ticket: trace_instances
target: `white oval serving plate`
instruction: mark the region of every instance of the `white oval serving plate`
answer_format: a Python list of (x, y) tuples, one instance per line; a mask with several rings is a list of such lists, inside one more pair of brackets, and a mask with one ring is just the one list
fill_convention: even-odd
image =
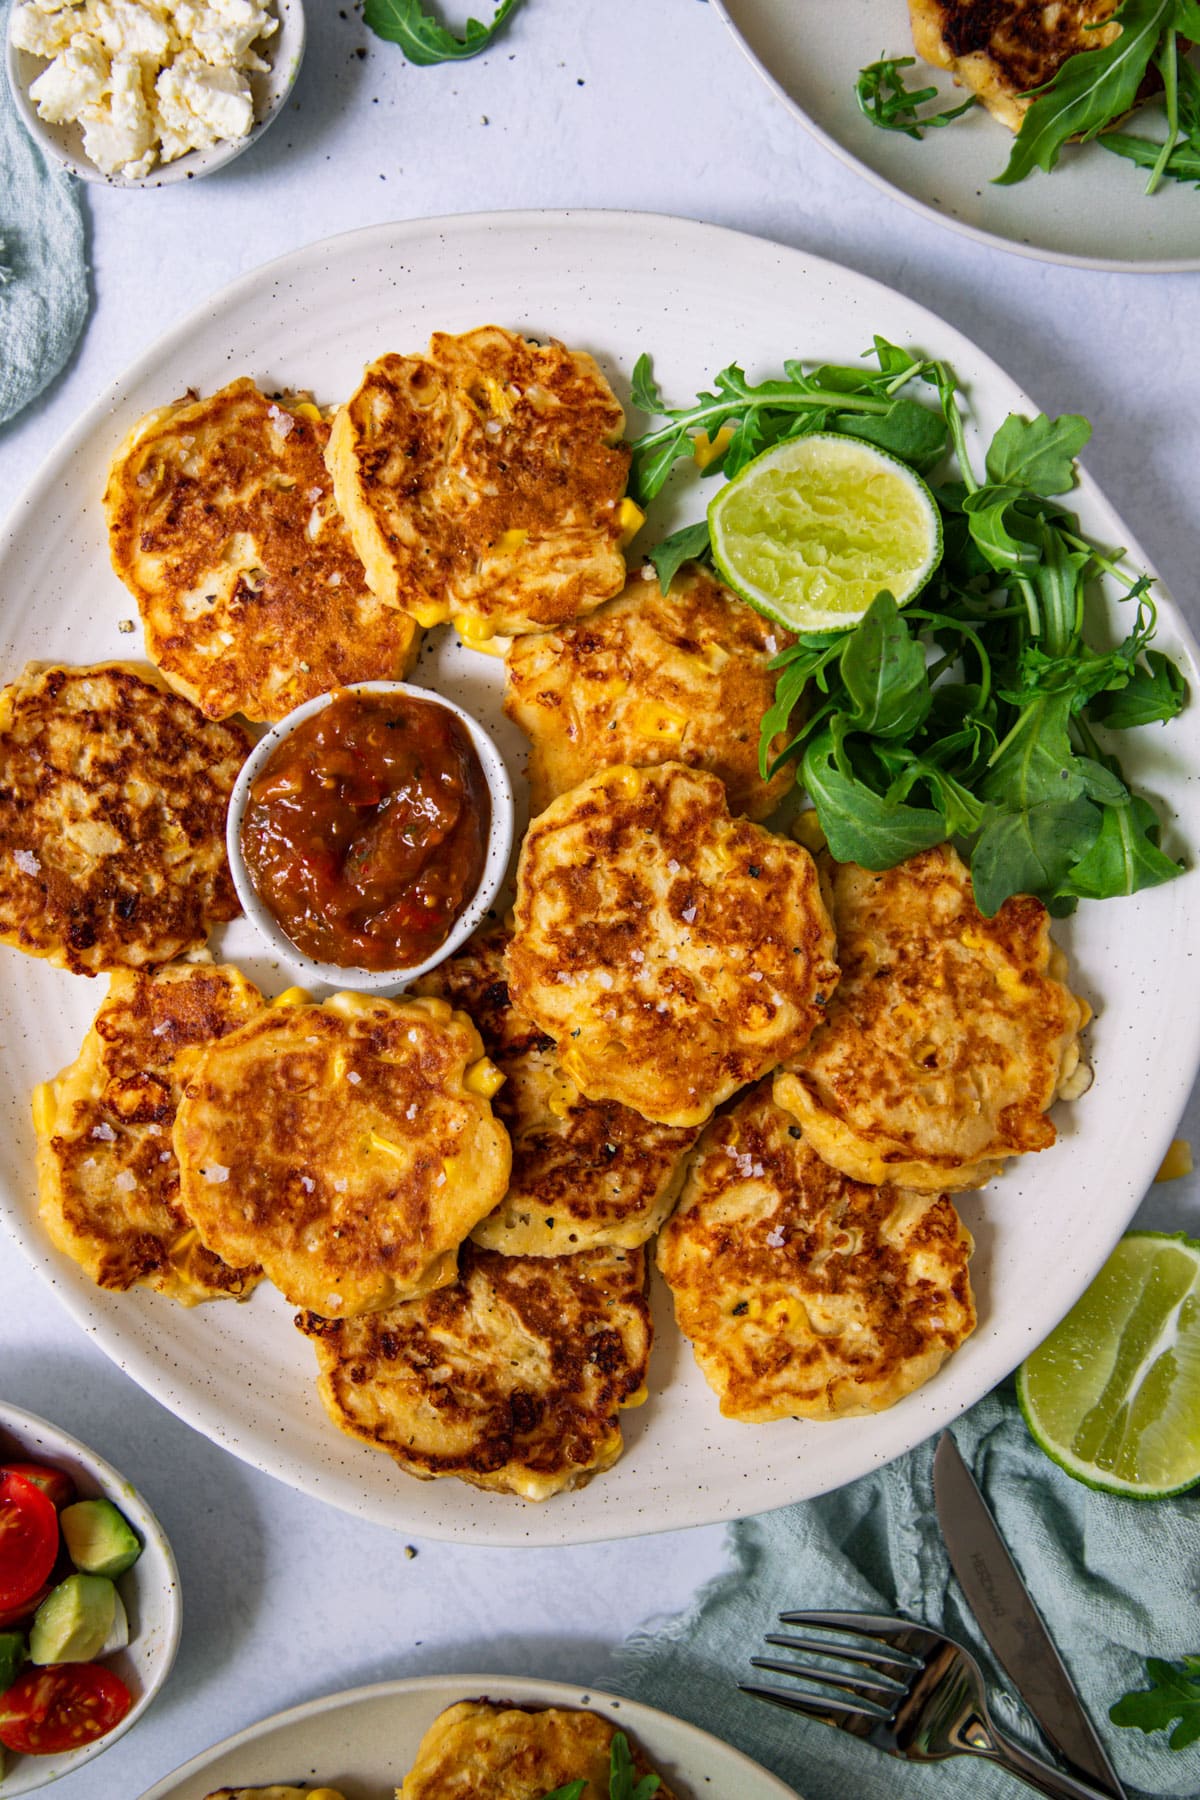
[[(1149, 1186), (1189, 1092), (1200, 1051), (1199, 879), (1192, 874), (1131, 899), (1086, 904), (1060, 933), (1073, 958), (1076, 982), (1099, 1009), (1088, 1039), (1096, 1086), (1072, 1108), (1059, 1108), (1060, 1144), (1015, 1166), (961, 1208), (974, 1236), (979, 1330), (925, 1387), (888, 1412), (834, 1423), (749, 1426), (722, 1419), (658, 1288), (649, 1402), (624, 1416), (626, 1455), (592, 1485), (537, 1506), (449, 1481), (419, 1482), (331, 1426), (318, 1399), (313, 1351), (292, 1327), (292, 1309), (265, 1283), (244, 1306), (220, 1300), (188, 1311), (157, 1294), (103, 1292), (52, 1248), (37, 1223), (29, 1091), (75, 1057), (104, 989), (12, 950), (0, 950), (0, 1027), (8, 1055), (0, 1088), (0, 1208), (21, 1245), (77, 1319), (115, 1361), (173, 1412), (245, 1460), (331, 1503), (413, 1534), (490, 1543), (551, 1544), (611, 1538), (747, 1515), (831, 1489), (889, 1460), (945, 1424), (1007, 1374), (1062, 1316), (1095, 1273)], [(909, 300), (860, 275), (795, 250), (697, 223), (621, 213), (471, 216), (377, 227), (310, 246), (238, 281), (161, 340), (101, 398), (50, 456), (0, 535), (0, 678), (10, 679), (29, 658), (87, 661), (128, 656), (138, 641), (118, 629), (136, 610), (109, 566), (100, 498), (110, 457), (138, 416), (192, 387), (207, 392), (244, 373), (275, 391), (311, 387), (323, 404), (347, 396), (367, 358), (422, 348), (433, 328), (456, 332), (490, 321), (593, 351), (624, 398), (637, 353), (649, 351), (667, 399), (684, 403), (732, 358), (758, 379), (789, 357), (854, 360), (875, 332), (949, 360), (988, 439), (1010, 410), (1037, 411), (1012, 380), (957, 331)], [(1194, 704), (1168, 729), (1128, 734), (1129, 769), (1163, 806), (1172, 853), (1200, 845), (1200, 708)], [(445, 627), (428, 635), (413, 677), (466, 706), (490, 731), (516, 780), (518, 842), (523, 828), (525, 742), (501, 711), (502, 663), (462, 647)], [(1073, 497), (1085, 529), (1146, 567), (1146, 556), (1087, 478)], [(213, 943), (269, 990), (288, 984), (243, 920)], [(710, 489), (685, 474), (654, 507), (646, 540), (698, 516)], [(1162, 598), (1159, 642), (1179, 658), (1196, 693), (1196, 651), (1175, 607)]]

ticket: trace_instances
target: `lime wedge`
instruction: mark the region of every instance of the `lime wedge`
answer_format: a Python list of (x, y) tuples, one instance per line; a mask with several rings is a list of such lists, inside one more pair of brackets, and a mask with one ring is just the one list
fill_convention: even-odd
[(798, 632), (837, 630), (855, 625), (884, 588), (902, 605), (917, 594), (936, 567), (942, 552), (941, 516), (928, 486), (907, 465), (862, 440), (831, 434), (816, 434), (773, 447), (720, 489), (707, 510), (714, 563), (725, 582), (761, 613)]
[(1134, 1231), (1123, 1238), (1089, 1288), (1053, 1332), (1023, 1364), (1018, 1375), (1018, 1396), (1028, 1427), (1040, 1447), (1070, 1475), (1103, 1491), (1150, 1499), (1177, 1493), (1200, 1481), (1200, 1244), (1181, 1235)]

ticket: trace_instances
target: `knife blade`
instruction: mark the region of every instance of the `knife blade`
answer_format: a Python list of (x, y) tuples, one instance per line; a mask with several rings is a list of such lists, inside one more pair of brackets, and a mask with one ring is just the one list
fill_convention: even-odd
[(950, 1432), (942, 1432), (933, 1465), (935, 1509), (950, 1562), (983, 1635), (1048, 1739), (1067, 1761), (1118, 1800), (1125, 1800), (1124, 1792), (987, 1505)]

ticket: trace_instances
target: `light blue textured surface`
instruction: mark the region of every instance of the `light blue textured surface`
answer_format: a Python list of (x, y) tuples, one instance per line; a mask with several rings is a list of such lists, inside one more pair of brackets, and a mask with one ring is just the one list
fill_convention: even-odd
[[(756, 1679), (747, 1659), (767, 1651), (761, 1641), (781, 1610), (820, 1608), (898, 1613), (940, 1628), (976, 1652), (988, 1673), (996, 1723), (1045, 1753), (984, 1645), (954, 1583), (933, 1510), (932, 1440), (876, 1473), (821, 1499), (741, 1522), (731, 1529), (734, 1571), (711, 1582), (689, 1613), (632, 1639), (618, 1654), (616, 1688), (695, 1722), (743, 1749), (813, 1800), (1008, 1800), (1028, 1790), (980, 1758), (918, 1767), (883, 1755), (848, 1735), (740, 1695), (735, 1682)], [(1200, 1793), (1200, 1744), (1178, 1753), (1168, 1749), (1165, 1735), (1114, 1728), (1107, 1709), (1125, 1690), (1144, 1686), (1144, 1658), (1200, 1652), (1200, 1500), (1193, 1494), (1162, 1502), (1141, 1502), (1095, 1493), (1051, 1465), (1028, 1436), (1011, 1391), (998, 1391), (958, 1420), (953, 1431), (1131, 1797), (1193, 1797)]]
[[(0, 73), (0, 268), (5, 272), (0, 279), (0, 425), (9, 420), (43, 390), (65, 364), (78, 339), (87, 316), (89, 301), (81, 202), (74, 179), (49, 162), (26, 131), (17, 114), (6, 79)], [(6, 36), (8, 5), (0, 0), (0, 41)]]

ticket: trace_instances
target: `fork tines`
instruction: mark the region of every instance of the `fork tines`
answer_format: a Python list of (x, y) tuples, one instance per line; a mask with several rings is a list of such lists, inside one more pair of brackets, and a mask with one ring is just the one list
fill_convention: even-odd
[[(852, 1728), (855, 1718), (867, 1722), (891, 1719), (923, 1665), (921, 1659), (875, 1633), (890, 1626), (894, 1631), (896, 1621), (873, 1615), (817, 1611), (780, 1613), (779, 1623), (804, 1627), (809, 1635), (768, 1633), (767, 1645), (823, 1659), (818, 1665), (794, 1659), (750, 1658), (753, 1668), (808, 1684), (819, 1691), (739, 1684), (740, 1691), (791, 1711)], [(836, 1633), (854, 1640), (849, 1643), (815, 1633)]]

